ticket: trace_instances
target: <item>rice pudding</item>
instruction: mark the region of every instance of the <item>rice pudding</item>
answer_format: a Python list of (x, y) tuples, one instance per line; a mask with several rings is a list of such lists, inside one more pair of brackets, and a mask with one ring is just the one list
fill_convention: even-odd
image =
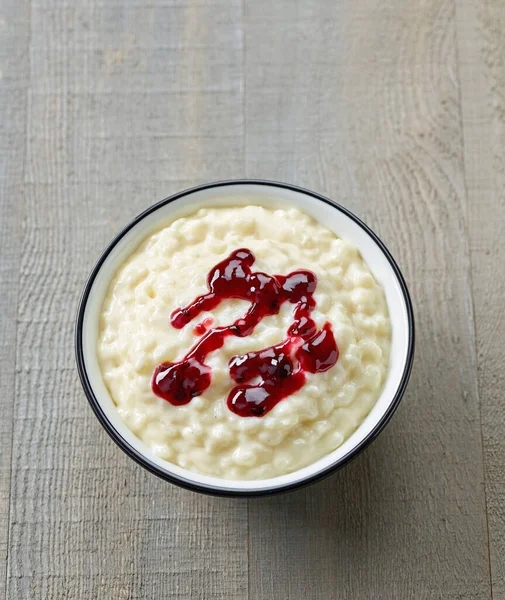
[(343, 240), (297, 209), (270, 210), (257, 206), (243, 207), (202, 209), (190, 217), (178, 219), (147, 238), (120, 268), (111, 283), (101, 313), (98, 357), (104, 380), (124, 422), (158, 456), (191, 471), (228, 479), (263, 479), (289, 473), (310, 464), (336, 449), (360, 425), (379, 397), (388, 369), (392, 330), (384, 293), (351, 241)]

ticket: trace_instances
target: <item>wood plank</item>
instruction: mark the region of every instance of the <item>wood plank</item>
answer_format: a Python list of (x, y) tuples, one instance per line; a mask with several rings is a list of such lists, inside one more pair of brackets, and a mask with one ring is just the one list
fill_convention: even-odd
[(250, 502), (250, 599), (299, 598), (490, 599), (490, 585), (474, 331), (469, 276), (469, 254), (465, 225), (465, 191), (454, 7), (453, 1), (377, 0), (329, 2), (310, 0), (259, 0), (246, 5), (246, 163), (247, 175), (286, 180), (324, 192), (356, 211), (382, 236), (398, 260), (410, 285), (417, 318), (417, 357), (412, 381), (401, 408), (384, 433), (359, 459), (331, 480), (286, 497)]
[(467, 194), (467, 225), (470, 237), (473, 291), (477, 341), (478, 377), (481, 404), (492, 578), (494, 600), (505, 600), (505, 377), (504, 373), (505, 355), (503, 340), (505, 335), (503, 270), (505, 263), (505, 250), (503, 244), (505, 229), (505, 41), (503, 33), (505, 26), (505, 5), (499, 0), (489, 0), (479, 3), (467, 0), (457, 0), (458, 32)]
[(16, 366), (14, 356), (16, 340), (16, 313), (17, 309), (20, 253), (20, 217), (23, 206), (23, 177), (26, 123), (26, 105), (29, 82), (27, 52), (29, 37), (29, 17), (28, 2), (13, 0), (5, 0), (0, 7), (0, 113), (2, 117), (2, 125), (0, 129), (0, 294), (0, 505), (0, 598), (5, 596), (8, 549), (13, 407), (15, 403), (14, 384)]
[(122, 454), (102, 430), (88, 406), (78, 381), (74, 362), (73, 325), (79, 295), (90, 268), (103, 247), (125, 222), (157, 199), (206, 179), (230, 176), (243, 168), (243, 128), (241, 81), (242, 43), (240, 2), (202, 2), (194, 5), (152, 0), (147, 3), (67, 2), (46, 1), (33, 2), (30, 52), (32, 92), (29, 105), (25, 211), (23, 223), (16, 386), (11, 523), (8, 593), (10, 598), (121, 599), (243, 598), (247, 588), (247, 502), (209, 498), (182, 491), (148, 474)]

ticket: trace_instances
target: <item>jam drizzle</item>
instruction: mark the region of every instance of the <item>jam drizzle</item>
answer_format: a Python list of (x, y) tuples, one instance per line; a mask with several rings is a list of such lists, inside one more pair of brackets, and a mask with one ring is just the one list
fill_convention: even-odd
[(200, 323), (196, 325), (193, 329), (193, 334), (196, 336), (200, 336), (204, 334), (212, 324), (214, 319), (210, 318), (206, 318)]
[[(207, 276), (208, 293), (198, 297), (186, 307), (177, 309), (171, 314), (171, 325), (180, 330), (203, 312), (212, 310), (226, 299), (235, 298), (250, 301), (250, 306), (245, 315), (231, 325), (206, 329), (213, 321), (207, 318), (193, 329), (194, 334), (202, 336), (181, 361), (164, 363), (157, 366), (153, 373), (152, 388), (156, 395), (176, 405), (187, 404), (193, 398), (203, 393), (211, 384), (211, 368), (204, 363), (208, 354), (222, 347), (228, 336), (245, 337), (251, 334), (256, 326), (264, 317), (277, 314), (285, 301), (295, 305), (292, 324), (288, 330), (287, 338), (279, 344), (258, 351), (232, 357), (229, 364), (231, 378), (238, 384), (229, 394), (227, 404), (230, 410), (243, 417), (264, 415), (283, 399), (299, 390), (306, 381), (305, 372), (314, 373), (327, 371), (338, 361), (339, 351), (329, 322), (320, 331), (310, 315), (316, 304), (313, 296), (317, 285), (316, 275), (309, 270), (299, 270), (286, 275), (271, 275), (250, 270), (256, 259), (249, 249), (238, 249), (211, 269)], [(260, 383), (249, 383), (258, 378)]]

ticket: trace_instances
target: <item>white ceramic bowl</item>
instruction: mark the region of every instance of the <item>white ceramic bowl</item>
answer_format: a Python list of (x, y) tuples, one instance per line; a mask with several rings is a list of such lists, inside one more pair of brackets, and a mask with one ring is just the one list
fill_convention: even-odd
[[(314, 482), (343, 466), (376, 437), (390, 418), (401, 400), (411, 372), (414, 352), (414, 323), (412, 307), (407, 288), (398, 266), (382, 242), (367, 226), (345, 208), (318, 194), (287, 184), (265, 181), (241, 180), (212, 183), (181, 192), (156, 204), (138, 216), (111, 242), (97, 262), (85, 286), (78, 311), (75, 336), (77, 363), (81, 381), (89, 401), (98, 419), (113, 439), (128, 455), (154, 474), (179, 485), (197, 491), (220, 495), (250, 496), (271, 494), (296, 488)], [(184, 469), (158, 457), (138, 438), (124, 424), (102, 379), (96, 351), (99, 332), (99, 315), (111, 280), (116, 271), (143, 239), (177, 218), (189, 215), (204, 206), (237, 206), (255, 204), (271, 208), (295, 207), (310, 215), (337, 235), (356, 244), (375, 277), (385, 290), (392, 326), (392, 341), (390, 365), (386, 382), (378, 401), (361, 425), (339, 448), (310, 465), (292, 473), (264, 480), (236, 481), (201, 475)]]

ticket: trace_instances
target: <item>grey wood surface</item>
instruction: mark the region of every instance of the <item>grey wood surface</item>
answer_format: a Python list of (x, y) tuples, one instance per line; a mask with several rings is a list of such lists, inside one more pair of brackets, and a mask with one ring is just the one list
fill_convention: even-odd
[(24, 171), (27, 89), (29, 80), (27, 52), (30, 26), (27, 16), (27, 3), (10, 0), (3, 3), (0, 15), (0, 69), (1, 73), (0, 88), (0, 167), (0, 564), (0, 598), (3, 597), (6, 579), (8, 544), (11, 468), (12, 428), (15, 399), (15, 371), (16, 325), (20, 262), (20, 226)]
[[(0, 0), (0, 219), (0, 597), (74, 599), (253, 599), (505, 599), (505, 365), (503, 290), (505, 212), (505, 9), (501, 0), (148, 0)], [(116, 231), (142, 209), (173, 192), (201, 182), (244, 176), (286, 180), (328, 194), (358, 213), (380, 234), (403, 268), (415, 305), (418, 335), (416, 363), (409, 390), (392, 423), (367, 451), (337, 475), (308, 489), (272, 499), (235, 500), (204, 497), (169, 486), (135, 465), (108, 439), (88, 407), (77, 378), (73, 354), (73, 324), (79, 293), (95, 258)]]
[(478, 378), (481, 409), (490, 551), (490, 564), (495, 600), (505, 599), (505, 346), (503, 342), (505, 335), (505, 248), (504, 244), (505, 226), (505, 3), (499, 2), (472, 3), (466, 0), (458, 6), (458, 37), (461, 61), (462, 116), (464, 125), (465, 166), (467, 193), (467, 220), (471, 254), (471, 271), (476, 330), (476, 344), (478, 360)]

